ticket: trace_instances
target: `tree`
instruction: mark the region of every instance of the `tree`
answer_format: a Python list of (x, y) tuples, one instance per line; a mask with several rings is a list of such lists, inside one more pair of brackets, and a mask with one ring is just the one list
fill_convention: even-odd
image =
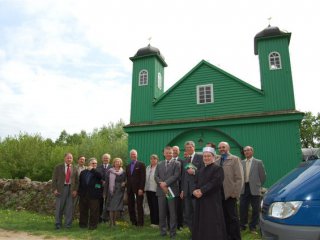
[(319, 113), (315, 116), (310, 112), (306, 112), (304, 117), (302, 121), (301, 122), (300, 128), (301, 140), (301, 144), (302, 148), (311, 148), (320, 147), (320, 113)]
[(106, 152), (110, 153), (113, 157), (121, 157), (125, 164), (127, 158), (128, 136), (123, 130), (124, 122), (120, 121), (115, 124), (111, 123), (88, 134), (83, 129), (79, 134), (77, 133), (70, 135), (64, 129), (61, 133), (58, 139), (54, 142), (50, 139), (44, 139), (39, 135), (30, 135), (26, 133), (21, 133), (16, 136), (9, 136), (0, 140), (0, 178), (20, 178), (27, 177), (39, 181), (48, 181), (51, 177), (55, 165), (63, 162), (63, 157), (66, 152), (72, 152), (75, 164), (78, 156), (83, 154), (88, 159), (95, 156), (98, 160)]

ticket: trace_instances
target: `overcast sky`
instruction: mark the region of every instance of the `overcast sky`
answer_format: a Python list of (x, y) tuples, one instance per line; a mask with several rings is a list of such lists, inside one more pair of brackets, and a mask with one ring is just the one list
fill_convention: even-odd
[(168, 65), (164, 73), (165, 89), (169, 88), (203, 59), (256, 87), (260, 88), (258, 57), (254, 55), (253, 39), (256, 34), (268, 26), (270, 17), (271, 25), (292, 33), (290, 45), (291, 61), (297, 110), (319, 112), (319, 75), (320, 38), (319, 29), (320, 15), (317, 0), (294, 1), (290, 0), (226, 0), (222, 1), (188, 0), (103, 0), (99, 1), (63, 0), (0, 0), (0, 138), (16, 135), (20, 133), (39, 134), (45, 138), (57, 139), (62, 130), (66, 130), (69, 134), (78, 133), (83, 130), (91, 133), (93, 129), (122, 120), (129, 124), (132, 62), (128, 59), (140, 48), (147, 46), (151, 37), (151, 45), (160, 49)]

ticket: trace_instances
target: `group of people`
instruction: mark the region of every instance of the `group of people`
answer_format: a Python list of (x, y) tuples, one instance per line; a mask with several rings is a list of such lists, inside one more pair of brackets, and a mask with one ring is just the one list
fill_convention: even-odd
[[(184, 146), (184, 158), (179, 158), (180, 150), (178, 146), (166, 146), (163, 151), (164, 161), (159, 161), (157, 154), (151, 154), (150, 163), (147, 167), (143, 162), (138, 160), (138, 153), (134, 148), (130, 152), (130, 160), (124, 170), (121, 158), (115, 158), (111, 167), (109, 154), (103, 154), (102, 159), (102, 164), (98, 166), (95, 158), (89, 159), (88, 167), (84, 166), (84, 156), (79, 157), (77, 166), (72, 165), (72, 153), (65, 154), (64, 163), (56, 166), (53, 175), (52, 187), (56, 198), (55, 225), (58, 230), (62, 225), (62, 216), (65, 215), (65, 228), (71, 227), (74, 208), (74, 199), (78, 199), (80, 212), (79, 227), (84, 228), (95, 229), (100, 221), (109, 221), (110, 226), (115, 225), (116, 214), (123, 211), (125, 188), (127, 196), (128, 211), (132, 225), (140, 227), (144, 226), (144, 212), (143, 203), (146, 196), (150, 212), (151, 226), (159, 228), (160, 235), (175, 238), (177, 229), (187, 226), (191, 234), (191, 239), (241, 239), (241, 230), (248, 228), (255, 233), (259, 219), (259, 215), (261, 187), (265, 181), (266, 175), (263, 162), (253, 157), (254, 152), (252, 146), (246, 146), (243, 151), (246, 158), (241, 162), (240, 158), (230, 153), (230, 145), (226, 142), (219, 142), (217, 155), (214, 143), (208, 143), (201, 154), (195, 153), (195, 145), (193, 141), (187, 141)], [(248, 218), (249, 204), (252, 209), (251, 220), (248, 226)], [(240, 200), (240, 219), (238, 214), (237, 201)]]
[(116, 213), (124, 210), (123, 203), (126, 180), (126, 174), (122, 167), (123, 163), (121, 158), (114, 158), (112, 166), (110, 163), (110, 154), (107, 153), (102, 156), (102, 164), (98, 166), (97, 158), (90, 158), (88, 162), (88, 166), (85, 166), (85, 156), (79, 156), (77, 166), (73, 165), (73, 155), (67, 152), (64, 157), (64, 163), (56, 166), (53, 173), (52, 182), (52, 186), (53, 192), (56, 197), (55, 216), (55, 225), (56, 229), (61, 229), (62, 225), (62, 219), (64, 214), (64, 224), (66, 228), (70, 228), (72, 224), (73, 216), (75, 209), (79, 206), (79, 227), (91, 230), (96, 229), (99, 222), (105, 221), (109, 221), (111, 226), (115, 226)]

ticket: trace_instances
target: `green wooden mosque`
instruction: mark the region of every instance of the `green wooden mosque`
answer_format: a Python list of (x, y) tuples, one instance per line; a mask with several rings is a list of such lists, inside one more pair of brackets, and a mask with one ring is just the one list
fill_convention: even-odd
[(267, 173), (267, 186), (273, 183), (297, 165), (301, 159), (301, 154), (299, 126), (304, 114), (296, 110), (295, 105), (290, 59), (289, 48), (291, 33), (283, 32), (277, 27), (269, 26), (254, 37), (254, 54), (259, 56), (261, 89), (255, 87), (204, 60), (201, 61), (164, 93), (164, 69), (167, 65), (162, 55), (158, 49), (149, 45), (138, 50), (136, 54), (129, 59), (133, 62), (131, 108), (130, 123), (125, 126), (125, 131), (129, 134), (128, 145), (129, 150), (135, 148), (138, 152), (138, 158), (148, 164), (150, 155), (155, 153), (162, 159), (162, 150), (167, 145), (176, 145), (180, 147), (182, 157), (185, 140), (193, 140), (196, 145), (196, 151), (200, 153), (207, 142), (213, 142), (217, 144), (221, 141), (227, 141), (231, 147), (231, 153), (237, 155), (243, 159), (242, 148), (247, 145), (253, 146), (255, 150), (255, 157), (264, 161)]

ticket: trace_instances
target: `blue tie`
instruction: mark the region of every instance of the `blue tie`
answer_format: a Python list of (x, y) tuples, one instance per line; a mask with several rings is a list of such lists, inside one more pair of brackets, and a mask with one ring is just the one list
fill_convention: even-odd
[(220, 166), (223, 166), (224, 161), (227, 159), (227, 155), (225, 154), (223, 154), (221, 155)]

